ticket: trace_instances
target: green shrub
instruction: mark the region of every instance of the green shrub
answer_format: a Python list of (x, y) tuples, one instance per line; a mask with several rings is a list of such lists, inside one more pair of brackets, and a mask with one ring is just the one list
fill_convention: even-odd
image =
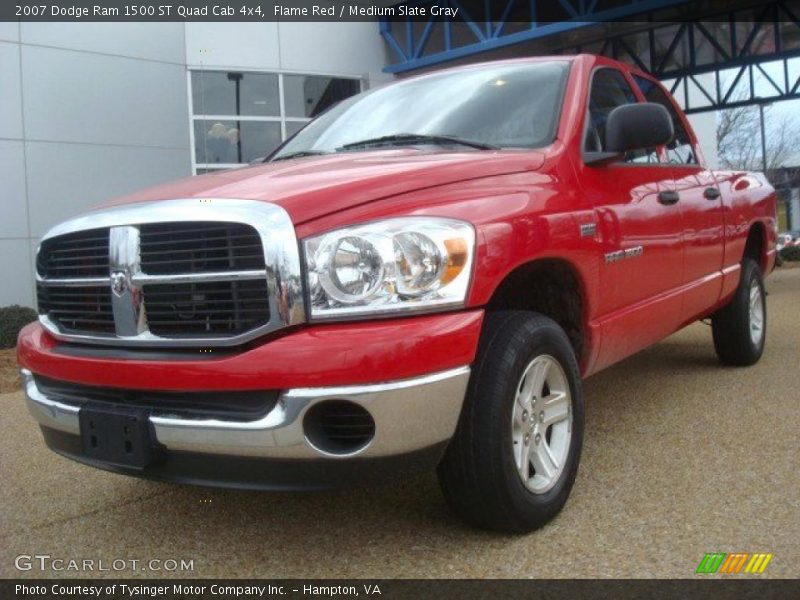
[(0, 348), (13, 348), (16, 344), (18, 333), (27, 324), (37, 319), (37, 314), (35, 310), (17, 305), (0, 308)]
[(785, 261), (800, 261), (800, 246), (790, 246), (782, 249), (780, 253), (781, 258)]

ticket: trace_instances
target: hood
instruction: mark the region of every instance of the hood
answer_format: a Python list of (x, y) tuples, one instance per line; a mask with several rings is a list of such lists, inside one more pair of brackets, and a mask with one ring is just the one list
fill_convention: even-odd
[(428, 152), (406, 147), (368, 152), (344, 153), (279, 161), (192, 177), (146, 189), (107, 203), (103, 207), (131, 203), (180, 198), (234, 198), (266, 201), (280, 205), (288, 212), (296, 225), (331, 213), (372, 201), (421, 189), (485, 177), (535, 170), (542, 166), (545, 154), (534, 151), (496, 151)]

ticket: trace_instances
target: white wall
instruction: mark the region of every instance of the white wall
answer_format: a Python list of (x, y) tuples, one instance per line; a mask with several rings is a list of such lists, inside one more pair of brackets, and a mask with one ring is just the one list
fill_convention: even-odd
[(376, 22), (357, 22), (337, 23), (334, 27), (327, 23), (303, 22), (237, 23), (212, 23), (192, 22), (186, 24), (186, 60), (189, 68), (220, 68), (270, 70), (274, 71), (363, 77), (370, 86), (391, 80), (392, 76), (381, 71), (386, 62), (385, 48)]
[(34, 257), (40, 236), (53, 225), (109, 198), (146, 186), (190, 174), (190, 165), (185, 58), (184, 25), (179, 23), (142, 24), (128, 23), (3, 23), (0, 32), (0, 169), (4, 189), (0, 198), (0, 281), (0, 306), (16, 303), (34, 305)]
[(393, 78), (381, 71), (385, 63), (385, 49), (375, 22), (331, 24), (319, 23), (0, 23), (0, 179), (3, 183), (0, 207), (0, 306), (16, 303), (31, 306), (35, 303), (34, 260), (39, 238), (53, 225), (110, 198), (191, 173), (187, 68), (231, 68), (362, 77), (369, 87)]

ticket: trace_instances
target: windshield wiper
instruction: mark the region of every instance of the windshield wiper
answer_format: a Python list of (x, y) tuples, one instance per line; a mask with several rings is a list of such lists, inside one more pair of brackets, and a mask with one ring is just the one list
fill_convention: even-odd
[(384, 136), (362, 140), (345, 144), (335, 150), (338, 151), (344, 151), (362, 147), (386, 145), (408, 145), (421, 143), (434, 144), (455, 144), (483, 150), (497, 150), (499, 147), (484, 143), (447, 135), (423, 134), (418, 134), (404, 133)]
[(268, 162), (273, 162), (277, 161), (310, 156), (316, 156), (330, 154), (326, 152), (316, 151), (305, 150), (307, 151), (300, 151), (273, 158)]

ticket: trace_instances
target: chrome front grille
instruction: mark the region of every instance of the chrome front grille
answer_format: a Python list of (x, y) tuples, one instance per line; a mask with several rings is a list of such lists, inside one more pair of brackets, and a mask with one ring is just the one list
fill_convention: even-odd
[(243, 281), (201, 282), (177, 284), (152, 284), (144, 287), (144, 300), (149, 329), (153, 334), (169, 337), (212, 334), (223, 335), (237, 334), (266, 324), (269, 320), (268, 293), (265, 280)]
[(37, 271), (42, 277), (55, 278), (94, 277), (107, 277), (109, 272), (109, 242), (107, 229), (94, 229), (65, 235), (55, 239), (44, 240), (37, 256)]
[(140, 226), (142, 271), (151, 274), (170, 274), (188, 272), (215, 272), (228, 270), (265, 269), (265, 262), (261, 240), (256, 230), (251, 226), (238, 223), (157, 223)]
[(62, 339), (104, 344), (202, 346), (239, 344), (276, 329), (304, 321), (298, 246), (291, 221), (281, 207), (253, 200), (196, 200), (174, 200), (110, 209), (74, 219), (51, 230), (44, 238), (37, 257), (37, 286), (41, 324)]
[(46, 315), (66, 332), (78, 333), (88, 331), (99, 334), (113, 335), (115, 331), (115, 326), (112, 308), (110, 287), (88, 286), (60, 287), (46, 285), (40, 282), (37, 286), (39, 313)]

